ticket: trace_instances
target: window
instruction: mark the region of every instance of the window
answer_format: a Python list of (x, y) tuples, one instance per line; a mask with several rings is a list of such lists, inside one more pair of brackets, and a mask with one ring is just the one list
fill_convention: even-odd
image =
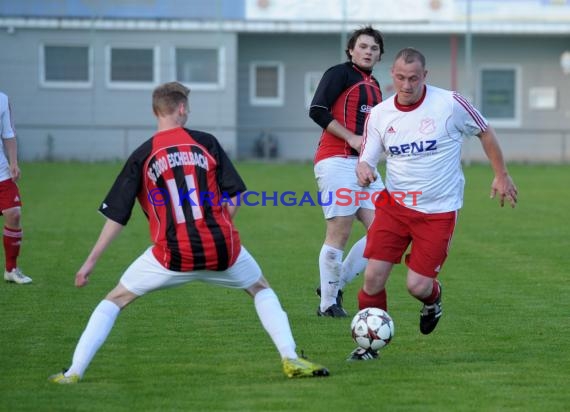
[(509, 67), (499, 68), (494, 67), (481, 69), (481, 87), (480, 91), (481, 113), (495, 125), (507, 127), (520, 126), (520, 88), (519, 83), (520, 79), (519, 70), (516, 68)]
[(321, 79), (324, 73), (320, 72), (307, 72), (305, 75), (305, 85), (304, 89), (305, 99), (305, 105), (307, 109), (309, 109), (316, 90)]
[(155, 48), (110, 47), (107, 47), (107, 59), (108, 63), (107, 82), (110, 87), (123, 88), (152, 88), (157, 84), (158, 74), (157, 56), (159, 51)]
[(282, 106), (284, 103), (284, 71), (282, 63), (266, 62), (253, 62), (250, 67), (250, 103), (255, 106)]
[(187, 48), (177, 47), (174, 52), (175, 66), (175, 79), (187, 85), (194, 90), (212, 90), (219, 89), (224, 87), (225, 63), (225, 54), (223, 49)]
[(48, 87), (90, 87), (92, 84), (92, 54), (90, 46), (76, 45), (40, 45), (40, 85)]

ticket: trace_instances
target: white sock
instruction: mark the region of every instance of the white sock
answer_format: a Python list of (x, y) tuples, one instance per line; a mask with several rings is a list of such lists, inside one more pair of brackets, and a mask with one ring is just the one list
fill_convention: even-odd
[(298, 356), (295, 351), (296, 345), (291, 330), (287, 315), (284, 311), (275, 292), (271, 288), (267, 288), (260, 291), (255, 295), (254, 300), (255, 307), (259, 318), (264, 328), (268, 333), (279, 352), (282, 358), (296, 359)]
[(342, 264), (341, 274), (339, 288), (342, 289), (354, 279), (359, 273), (363, 272), (367, 265), (368, 259), (364, 258), (363, 255), (366, 244), (366, 236), (364, 236), (353, 245)]
[(337, 295), (338, 293), (341, 273), (343, 252), (342, 250), (323, 244), (319, 257), (320, 284), (321, 288), (321, 298), (320, 307), (321, 311), (324, 311), (336, 302)]
[(92, 314), (85, 329), (82, 334), (77, 345), (74, 353), (71, 368), (64, 374), (68, 377), (72, 374), (78, 374), (81, 378), (94, 356), (106, 339), (113, 326), (116, 319), (120, 311), (119, 307), (111, 301), (103, 300), (99, 304), (95, 309)]

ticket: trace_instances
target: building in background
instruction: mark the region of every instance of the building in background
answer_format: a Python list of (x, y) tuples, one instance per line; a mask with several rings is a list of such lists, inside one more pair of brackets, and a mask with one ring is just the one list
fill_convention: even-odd
[[(150, 91), (159, 83), (177, 79), (192, 88), (190, 126), (214, 133), (234, 158), (260, 157), (284, 160), (311, 160), (321, 132), (307, 116), (307, 105), (324, 69), (345, 59), (343, 50), (347, 33), (364, 24), (372, 24), (385, 34), (386, 52), (376, 71), (385, 95), (391, 94), (390, 64), (395, 53), (402, 47), (415, 46), (427, 54), (430, 84), (457, 90), (472, 99), (497, 129), (509, 160), (529, 162), (570, 162), (570, 76), (563, 67), (570, 51), (570, 0), (105, 0), (0, 0), (0, 88), (11, 96), (23, 160), (50, 159), (103, 160), (125, 158), (138, 144), (150, 137), (154, 129), (150, 105)], [(479, 144), (466, 144), (464, 158), (468, 161), (484, 160)]]

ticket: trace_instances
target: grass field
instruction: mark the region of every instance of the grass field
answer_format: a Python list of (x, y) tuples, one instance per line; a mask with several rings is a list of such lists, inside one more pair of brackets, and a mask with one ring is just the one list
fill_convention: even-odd
[[(95, 211), (122, 165), (116, 164), (29, 163), (22, 165), (23, 177), (20, 185), (24, 202), (24, 242), (20, 265), (35, 281), (30, 286), (0, 284), (0, 411), (542, 411), (567, 411), (570, 407), (570, 199), (568, 166), (511, 166), (511, 171), (520, 189), (520, 203), (516, 209), (501, 208), (487, 197), (492, 174), (488, 167), (472, 166), (465, 169), (467, 181), (465, 199), (450, 256), (441, 276), (445, 288), (443, 317), (435, 333), (425, 337), (418, 332), (419, 304), (405, 292), (404, 266), (396, 268), (388, 285), (390, 312), (396, 324), (396, 336), (377, 362), (348, 363), (344, 360), (354, 346), (349, 335), (349, 319), (322, 319), (314, 315), (318, 302), (313, 290), (318, 282), (317, 258), (325, 231), (320, 207), (242, 207), (236, 219), (245, 245), (257, 259), (288, 313), (299, 348), (311, 358), (330, 367), (331, 377), (324, 379), (287, 380), (282, 371), (278, 354), (258, 322), (252, 302), (244, 293), (196, 284), (147, 296), (124, 311), (79, 385), (61, 387), (47, 382), (47, 376), (69, 365), (73, 349), (94, 307), (117, 281), (121, 272), (149, 244), (145, 221), (138, 208), (125, 231), (102, 257), (87, 289), (74, 289), (73, 276), (92, 246), (105, 220)], [(316, 191), (310, 164), (260, 164), (237, 164), (251, 191)], [(355, 314), (360, 277), (346, 289), (346, 308)], [(364, 233), (359, 226), (353, 233), (353, 241)]]

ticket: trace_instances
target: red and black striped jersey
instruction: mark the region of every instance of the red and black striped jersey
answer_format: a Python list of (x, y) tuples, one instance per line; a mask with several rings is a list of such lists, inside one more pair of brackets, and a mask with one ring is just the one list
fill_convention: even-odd
[(106, 217), (123, 225), (127, 225), (137, 198), (149, 222), (150, 235), (153, 242), (153, 254), (164, 267), (174, 271), (211, 270), (224, 270), (233, 265), (239, 253), (241, 245), (239, 235), (224, 204), (232, 198), (246, 190), (245, 184), (215, 137), (207, 133), (185, 129), (180, 127), (156, 133), (153, 137), (144, 143), (131, 154), (99, 209)]
[(351, 62), (347, 62), (332, 67), (327, 70), (320, 81), (312, 101), (309, 113), (310, 117), (323, 128), (323, 130), (314, 159), (315, 163), (329, 157), (358, 157), (358, 152), (351, 148), (346, 141), (330, 133), (326, 129), (332, 120), (336, 120), (343, 126), (357, 135), (363, 135), (366, 118), (372, 107), (382, 101), (382, 94), (379, 84), (370, 71), (362, 70)]

